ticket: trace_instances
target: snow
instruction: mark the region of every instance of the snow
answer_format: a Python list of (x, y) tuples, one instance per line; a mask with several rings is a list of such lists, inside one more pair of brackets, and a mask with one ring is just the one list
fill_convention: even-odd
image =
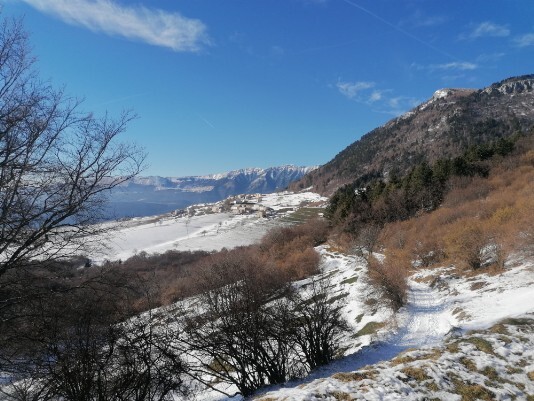
[[(477, 334), (493, 346), (494, 354), (489, 355), (477, 349), (469, 330), (486, 329), (507, 317), (520, 317), (534, 312), (534, 260), (524, 255), (513, 255), (502, 272), (471, 274), (460, 273), (452, 266), (415, 270), (409, 279), (408, 304), (396, 313), (379, 301), (381, 293), (368, 282), (366, 261), (355, 256), (338, 253), (326, 246), (316, 248), (321, 255), (321, 277), (328, 278), (332, 299), (336, 299), (351, 329), (340, 344), (344, 356), (327, 366), (317, 369), (305, 378), (262, 390), (259, 395), (267, 399), (294, 400), (339, 399), (339, 394), (346, 393), (353, 399), (378, 400), (419, 400), (428, 389), (417, 387), (402, 369), (422, 369), (429, 378), (439, 389), (431, 395), (448, 400), (460, 399), (450, 379), (452, 372), (465, 382), (484, 385), (484, 379), (467, 370), (461, 361), (468, 355), (480, 370), (487, 366), (493, 366), (501, 376), (510, 381), (517, 381), (534, 394), (533, 382), (514, 372), (499, 359), (509, 360), (510, 367), (521, 362), (519, 357), (529, 358), (530, 364), (524, 371), (534, 371), (534, 323), (532, 333), (522, 335), (526, 340), (504, 341), (493, 333)], [(249, 244), (257, 241), (271, 228), (281, 224), (275, 219), (261, 219), (251, 215), (239, 216), (224, 213), (179, 218), (168, 216), (133, 219), (125, 222), (100, 258), (113, 260), (124, 259), (140, 251), (163, 252), (170, 249), (185, 250), (215, 250)], [(306, 202), (321, 202), (325, 199), (311, 192), (295, 194), (286, 192), (262, 196), (262, 204), (276, 210), (296, 209)], [(521, 400), (521, 388), (506, 382), (508, 387), (490, 388), (496, 399), (504, 399), (511, 393)], [(218, 393), (207, 391), (200, 394), (198, 399), (223, 400), (224, 396)], [(339, 378), (356, 377), (354, 372), (370, 377), (347, 381)], [(304, 289), (311, 278), (295, 283), (295, 287)], [(462, 342), (457, 351), (452, 351), (451, 341)], [(428, 363), (428, 356), (434, 353), (440, 353)], [(507, 329), (514, 335), (519, 335), (514, 327)], [(363, 330), (375, 324), (376, 330)], [(409, 358), (411, 363), (399, 362)]]
[[(497, 336), (494, 332), (469, 334), (468, 330), (485, 329), (508, 317), (523, 317), (534, 312), (534, 261), (518, 256), (512, 265), (499, 275), (481, 274), (471, 278), (456, 275), (452, 267), (418, 271), (409, 280), (408, 304), (396, 317), (396, 323), (390, 325), (389, 331), (382, 331), (373, 342), (335, 362), (314, 372), (304, 380), (289, 383), (282, 388), (266, 390), (259, 399), (294, 401), (298, 400), (335, 399), (388, 400), (420, 400), (422, 395), (428, 395), (430, 390), (424, 385), (418, 387), (401, 369), (414, 368), (424, 372), (428, 377), (427, 386), (433, 379), (438, 389), (431, 395), (441, 399), (460, 400), (455, 379), (457, 374), (459, 382), (480, 386), (487, 385), (494, 398), (506, 400), (513, 394), (519, 399), (534, 391), (534, 382), (526, 377), (526, 373), (534, 370), (534, 320), (529, 338), (523, 329), (515, 333), (521, 336), (514, 341)], [(466, 369), (464, 364), (467, 357), (471, 358), (480, 371), (489, 366), (494, 368), (507, 387), (498, 384), (488, 385), (488, 377)], [(491, 345), (493, 352), (489, 354), (476, 348), (479, 337)], [(328, 263), (331, 270), (335, 265), (335, 256), (330, 253)], [(512, 373), (519, 364), (525, 364), (527, 359), (531, 365)], [(457, 352), (451, 351), (453, 342), (462, 344)], [(346, 259), (340, 258), (339, 265), (346, 265)], [(351, 307), (363, 308), (353, 302)], [(364, 375), (371, 375), (373, 379), (366, 379)], [(511, 333), (516, 329), (506, 327)], [(344, 380), (351, 377), (355, 380)]]
[(441, 99), (447, 97), (450, 93), (451, 95), (451, 90), (449, 89), (442, 89), (435, 91), (435, 92), (432, 97), (434, 99)]
[[(259, 218), (254, 215), (235, 215), (228, 213), (215, 213), (213, 214), (197, 215), (189, 217), (178, 217), (166, 215), (132, 219), (118, 223), (107, 223), (107, 227), (116, 225), (112, 238), (104, 237), (99, 242), (105, 243), (105, 248), (88, 256), (98, 263), (107, 260), (124, 260), (142, 251), (149, 253), (161, 253), (171, 250), (187, 251), (200, 250), (210, 251), (249, 245), (256, 242), (271, 229), (279, 224), (276, 220)], [(304, 202), (323, 202), (327, 199), (313, 192), (294, 193), (287, 192), (262, 195), (261, 204), (277, 211), (297, 208)]]
[(411, 280), (408, 296), (408, 303), (404, 310), (401, 314), (405, 320), (404, 327), (400, 331), (397, 339), (393, 341), (397, 346), (410, 347), (419, 347), (439, 344), (445, 335), (450, 332), (453, 326), (451, 322), (453, 320), (452, 315), (447, 309), (449, 302), (434, 289), (427, 284), (422, 284)]
[(137, 224), (132, 224), (117, 230), (100, 257), (96, 259), (123, 260), (141, 251), (149, 253), (162, 253), (168, 250), (219, 250), (224, 247), (234, 247), (240, 245), (247, 245), (259, 239), (269, 229), (269, 223), (261, 224), (253, 220), (252, 216), (236, 216), (226, 213), (220, 213), (198, 216), (177, 218), (167, 217), (156, 219), (145, 219)]

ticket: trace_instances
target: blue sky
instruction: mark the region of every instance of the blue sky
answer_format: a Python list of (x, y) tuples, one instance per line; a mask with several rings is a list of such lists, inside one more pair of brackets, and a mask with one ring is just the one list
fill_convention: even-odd
[(144, 175), (180, 176), (209, 174), (247, 167), (266, 167), (286, 164), (307, 165), (323, 164), (362, 135), (432, 96), (435, 90), (446, 87), (482, 87), (511, 76), (534, 73), (534, 3), (530, 0), (411, 0), (136, 0), (3, 0), (3, 16), (23, 16), (41, 77), (66, 90), (68, 94), (85, 98), (83, 110), (118, 115), (123, 109), (133, 109), (140, 117), (130, 124), (122, 140), (137, 142), (147, 150), (149, 166)]

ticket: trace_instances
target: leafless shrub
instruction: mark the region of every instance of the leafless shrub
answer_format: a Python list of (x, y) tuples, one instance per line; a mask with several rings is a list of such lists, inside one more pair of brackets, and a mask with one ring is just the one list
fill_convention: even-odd
[(402, 307), (407, 302), (407, 292), (408, 286), (406, 280), (411, 264), (409, 254), (405, 251), (391, 250), (386, 253), (385, 259), (381, 261), (372, 256), (368, 259), (369, 275), (371, 282), (380, 287), (383, 291), (385, 299), (390, 302), (395, 309)]

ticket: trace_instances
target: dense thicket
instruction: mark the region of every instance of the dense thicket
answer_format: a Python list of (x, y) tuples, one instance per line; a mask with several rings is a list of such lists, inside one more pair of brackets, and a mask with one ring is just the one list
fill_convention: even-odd
[(508, 157), (495, 161), (486, 176), (454, 177), (449, 182), (449, 189), (439, 208), (430, 213), (425, 213), (408, 220), (387, 224), (381, 232), (379, 241), (383, 247), (405, 253), (415, 266), (428, 267), (447, 260), (457, 265), (460, 269), (464, 267), (474, 270), (487, 266), (494, 266), (499, 269), (504, 268), (509, 254), (513, 252), (529, 253), (533, 251), (533, 239), (532, 218), (534, 210), (534, 136), (530, 134), (518, 140), (515, 151)]

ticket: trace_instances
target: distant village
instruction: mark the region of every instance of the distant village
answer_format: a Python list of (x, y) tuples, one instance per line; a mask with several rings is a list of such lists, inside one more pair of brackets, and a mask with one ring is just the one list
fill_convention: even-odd
[(179, 209), (173, 212), (173, 215), (177, 217), (189, 217), (212, 213), (231, 213), (237, 215), (255, 215), (260, 218), (265, 218), (273, 216), (276, 210), (261, 204), (262, 200), (262, 194), (242, 194), (227, 198), (223, 201), (218, 202), (214, 204), (208, 204), (192, 205), (184, 209)]

